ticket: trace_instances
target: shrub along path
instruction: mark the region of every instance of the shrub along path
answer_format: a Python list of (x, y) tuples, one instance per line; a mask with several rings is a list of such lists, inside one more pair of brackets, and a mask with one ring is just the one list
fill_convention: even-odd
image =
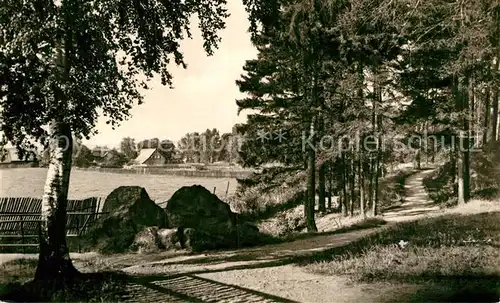
[(396, 222), (418, 219), (438, 210), (430, 203), (421, 181), (431, 170), (425, 170), (409, 177), (406, 183), (407, 196), (403, 204), (388, 211), (381, 217), (389, 223), (381, 227), (376, 227), (343, 233), (323, 233), (291, 242), (233, 251), (216, 252), (200, 255), (182, 256), (130, 266), (121, 270), (136, 277), (134, 291), (129, 297), (131, 301), (138, 299), (156, 301), (160, 295), (175, 297), (185, 301), (206, 302), (387, 302), (406, 297), (419, 290), (423, 286), (402, 283), (394, 284), (382, 282), (370, 283), (354, 283), (345, 277), (327, 276), (306, 272), (296, 263), (330, 249), (343, 246), (392, 225)]

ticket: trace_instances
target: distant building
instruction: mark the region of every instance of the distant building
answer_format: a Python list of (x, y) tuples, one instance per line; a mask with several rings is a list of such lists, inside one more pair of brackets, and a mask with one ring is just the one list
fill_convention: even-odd
[(104, 152), (101, 157), (102, 161), (110, 161), (119, 154), (119, 152), (115, 150), (111, 150)]
[(145, 149), (141, 149), (137, 158), (133, 160), (133, 165), (163, 165), (167, 163), (166, 158), (162, 155), (161, 154), (158, 149), (151, 149), (147, 148)]
[(176, 153), (173, 154), (171, 161), (171, 163), (176, 164), (186, 163), (185, 160), (185, 159), (181, 153), (176, 152)]
[(97, 161), (93, 160), (97, 163), (97, 166), (101, 167), (116, 168), (120, 168), (127, 163), (127, 160), (124, 154), (121, 153), (114, 149), (113, 149), (104, 153), (101, 157), (97, 159)]
[(17, 148), (4, 148), (0, 150), (0, 163), (3, 164), (32, 164), (34, 165), (38, 163), (38, 160), (35, 153), (31, 151), (28, 151), (26, 155), (22, 158), (19, 156)]
[(95, 147), (91, 152), (94, 157), (100, 159), (98, 158), (103, 158), (112, 150), (106, 147)]

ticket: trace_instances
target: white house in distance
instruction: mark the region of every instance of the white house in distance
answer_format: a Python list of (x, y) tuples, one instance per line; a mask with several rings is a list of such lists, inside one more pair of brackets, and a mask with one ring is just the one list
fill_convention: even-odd
[(151, 165), (162, 165), (166, 164), (166, 158), (155, 148), (144, 148), (146, 149), (141, 149), (138, 156), (132, 161), (132, 165), (148, 166)]

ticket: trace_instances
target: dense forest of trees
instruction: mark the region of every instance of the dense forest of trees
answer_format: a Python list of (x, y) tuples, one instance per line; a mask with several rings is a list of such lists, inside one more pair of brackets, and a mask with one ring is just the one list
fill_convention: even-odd
[[(319, 192), (319, 210), (325, 210), (325, 184), (334, 184), (334, 190), (340, 197), (343, 213), (353, 212), (354, 208), (377, 215), (378, 209), (378, 187), (387, 165), (399, 160), (416, 160), (418, 167), (423, 156), (432, 160), (438, 153), (447, 155), (456, 175), (458, 203), (466, 203), (470, 197), (471, 148), (486, 148), (498, 139), (498, 112), (500, 77), (499, 67), (500, 49), (500, 4), (494, 0), (475, 1), (339, 0), (266, 1), (262, 0), (246, 0), (250, 14), (252, 41), (259, 51), (257, 59), (247, 60), (242, 77), (236, 83), (248, 97), (237, 101), (240, 110), (252, 110), (247, 123), (241, 127), (253, 140), (246, 140), (241, 154), (243, 162), (249, 166), (276, 160), (308, 171), (308, 193), (305, 208), (308, 230), (316, 230), (314, 218), (315, 194)], [(272, 134), (287, 133), (284, 140)], [(268, 134), (266, 140), (261, 140), (263, 134)]]

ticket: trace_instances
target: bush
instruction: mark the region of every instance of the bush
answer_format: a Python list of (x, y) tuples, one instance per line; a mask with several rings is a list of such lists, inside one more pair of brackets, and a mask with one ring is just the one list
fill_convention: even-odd
[(452, 182), (452, 172), (453, 170), (451, 162), (447, 162), (441, 167), (423, 179), (423, 184), (427, 191), (431, 200), (439, 204), (443, 207), (449, 207), (456, 204), (456, 186)]
[[(488, 199), (493, 199), (498, 196), (500, 187), (500, 169), (497, 164), (500, 162), (500, 142), (493, 142), (481, 152), (471, 153), (470, 184), (471, 198)], [(424, 185), (429, 193), (430, 198), (435, 202), (440, 204), (444, 207), (449, 207), (457, 204), (457, 184), (452, 184), (453, 178), (452, 174), (454, 170), (451, 162), (449, 160), (433, 174), (424, 179)]]
[(259, 226), (260, 230), (265, 233), (277, 237), (288, 237), (296, 233), (302, 231), (306, 227), (304, 215), (304, 208), (302, 205), (279, 213), (274, 217), (268, 220), (262, 222)]
[(305, 228), (305, 220), (303, 214), (297, 214), (297, 212), (293, 212), (287, 211), (289, 212), (284, 212), (279, 214), (276, 219), (276, 227), (278, 236), (285, 236), (293, 233), (298, 232)]
[(239, 184), (236, 194), (230, 198), (229, 203), (234, 211), (253, 220), (264, 219), (272, 216), (281, 211), (293, 208), (302, 203), (304, 194), (306, 191), (306, 180), (304, 172), (288, 168), (275, 168), (266, 170), (259, 174), (254, 174), (250, 179), (246, 181), (245, 185)]

